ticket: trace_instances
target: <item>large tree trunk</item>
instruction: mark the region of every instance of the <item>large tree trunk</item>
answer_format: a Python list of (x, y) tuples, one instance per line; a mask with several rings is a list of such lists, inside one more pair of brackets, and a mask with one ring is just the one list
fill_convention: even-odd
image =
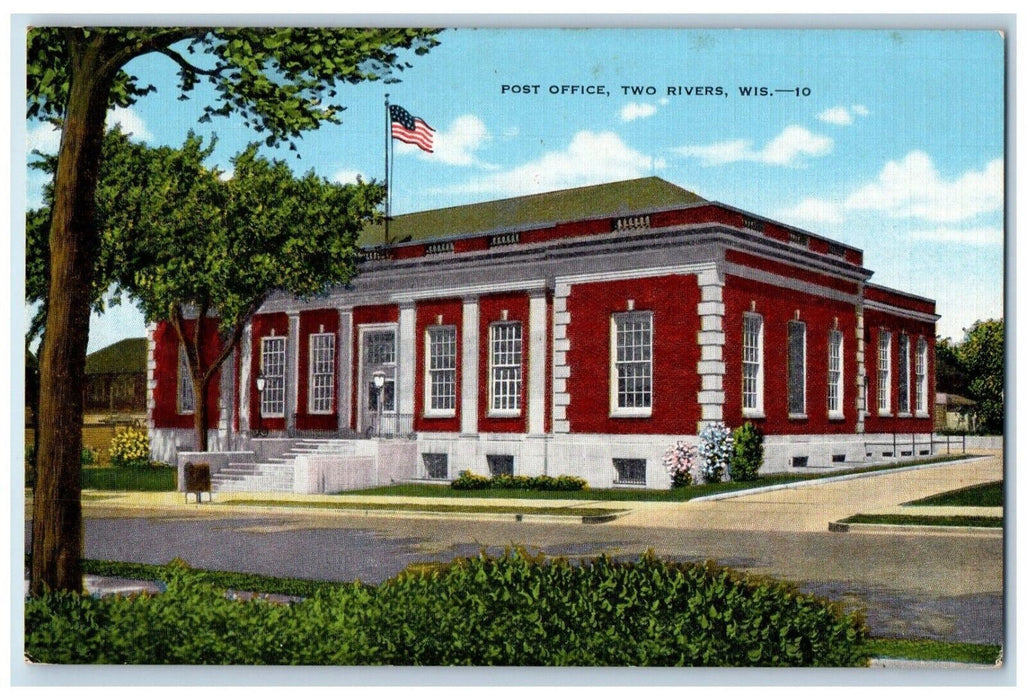
[(194, 394), (194, 425), (197, 441), (197, 451), (202, 452), (208, 451), (208, 436), (207, 427), (209, 410), (206, 399), (210, 380), (203, 377), (197, 377), (194, 372), (192, 379)]
[(99, 243), (94, 204), (109, 88), (100, 40), (95, 38), (87, 45), (84, 40), (72, 50), (69, 92), (55, 181), (55, 194), (49, 238), (51, 257), (46, 338), (40, 359), (40, 378), (38, 464), (32, 511), (31, 593), (36, 596), (47, 590), (81, 591), (82, 523), (80, 487), (84, 370), (89, 331), (90, 304), (95, 258)]

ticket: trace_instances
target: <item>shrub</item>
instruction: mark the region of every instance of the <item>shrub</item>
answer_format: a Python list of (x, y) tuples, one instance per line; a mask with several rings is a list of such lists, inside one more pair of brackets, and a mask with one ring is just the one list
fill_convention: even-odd
[(81, 466), (88, 466), (96, 463), (96, 457), (94, 452), (89, 446), (83, 446), (81, 453)]
[(339, 584), (290, 605), (234, 600), (186, 569), (170, 570), (164, 594), (98, 598), (66, 593), (47, 594), (25, 601), (25, 648), (27, 657), (35, 662), (114, 664), (311, 664), (602, 666), (865, 666), (865, 627), (862, 616), (773, 580), (745, 576), (713, 564), (667, 563), (648, 553), (630, 564), (604, 557), (576, 564), (533, 557), (516, 550), (501, 557), (477, 556), (432, 569), (407, 571), (379, 585)]
[(679, 440), (667, 450), (663, 458), (663, 463), (671, 479), (672, 487), (679, 488), (693, 484), (696, 467), (698, 463), (698, 452), (695, 446)]
[(547, 475), (531, 476), (502, 474), (491, 477), (475, 474), (467, 470), (459, 472), (459, 477), (451, 483), (451, 487), (458, 490), (513, 489), (548, 491), (579, 491), (589, 488), (586, 480), (580, 478), (566, 475), (554, 477)]
[(759, 470), (762, 466), (764, 457), (763, 436), (761, 429), (750, 422), (747, 422), (733, 432), (733, 454), (729, 469), (729, 475), (732, 481), (751, 481), (757, 478)]
[(712, 423), (703, 427), (699, 434), (699, 442), (698, 453), (702, 475), (705, 483), (717, 483), (721, 481), (727, 469), (733, 454), (733, 442), (730, 429), (722, 423)]
[(111, 465), (118, 467), (146, 467), (149, 463), (150, 449), (148, 437), (145, 432), (131, 428), (119, 431), (112, 437), (109, 450)]

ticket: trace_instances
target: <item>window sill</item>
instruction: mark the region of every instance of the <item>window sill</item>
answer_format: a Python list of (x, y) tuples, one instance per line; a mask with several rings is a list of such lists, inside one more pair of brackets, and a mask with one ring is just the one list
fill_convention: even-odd
[(788, 413), (788, 420), (808, 420), (808, 415), (805, 413)]
[(517, 410), (518, 411), (490, 411), (486, 414), (488, 418), (521, 418), (521, 411)]
[(900, 412), (898, 415), (899, 418), (911, 418), (912, 414), (908, 412)]
[(333, 411), (318, 411), (308, 410), (306, 415), (311, 416), (333, 416), (337, 414)]
[(747, 410), (743, 409), (743, 413), (742, 414), (743, 418), (760, 419), (765, 419), (766, 415), (763, 411), (753, 410)]
[(631, 481), (613, 481), (612, 484), (612, 488), (629, 489), (636, 488), (645, 488), (647, 484), (645, 481), (639, 481), (635, 482)]
[(844, 414), (834, 413), (829, 413), (828, 417), (829, 421), (844, 421), (845, 419)]
[(879, 411), (877, 414), (878, 417), (888, 417), (888, 418), (892, 417), (892, 413), (889, 411)]
[(916, 412), (915, 417), (923, 419), (930, 418), (930, 414), (926, 412)]
[(422, 417), (425, 419), (454, 418), (457, 415), (454, 409), (450, 411), (433, 411), (425, 412)]
[(652, 415), (652, 409), (647, 409), (635, 411), (629, 411), (622, 409), (614, 411), (610, 412), (609, 418), (613, 419), (620, 418), (650, 418)]

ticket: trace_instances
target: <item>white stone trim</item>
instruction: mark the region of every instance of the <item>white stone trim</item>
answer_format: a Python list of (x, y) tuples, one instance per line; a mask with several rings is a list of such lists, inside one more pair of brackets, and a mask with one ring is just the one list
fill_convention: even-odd
[(460, 412), (461, 432), (465, 434), (472, 434), (478, 431), (479, 355), (479, 306), (477, 297), (468, 297), (463, 299), (460, 365), (457, 370), (461, 380)]
[(723, 407), (725, 399), (723, 388), (723, 379), (726, 372), (726, 365), (723, 361), (723, 351), (725, 340), (723, 325), (726, 308), (723, 302), (724, 275), (718, 266), (706, 266), (697, 274), (700, 296), (696, 309), (700, 328), (695, 337), (700, 350), (700, 358), (696, 367), (700, 380), (700, 387), (697, 393), (697, 402), (700, 408), (700, 419), (697, 431), (712, 422), (723, 420)]
[[(553, 390), (551, 400), (553, 419), (552, 429), (554, 433), (565, 433), (570, 431), (569, 422), (566, 418), (566, 407), (570, 402), (570, 395), (567, 390), (567, 380), (570, 376), (570, 367), (567, 363), (567, 352), (570, 348), (570, 340), (568, 336), (568, 327), (571, 321), (571, 314), (567, 309), (569, 296), (571, 292), (571, 285), (564, 282), (559, 282), (554, 284), (554, 296), (552, 374)], [(557, 321), (558, 313), (562, 322)], [(558, 383), (562, 390), (557, 391)], [(533, 298), (529, 303), (535, 302)]]
[(856, 409), (857, 420), (855, 429), (857, 434), (862, 434), (865, 430), (865, 418), (868, 412), (867, 395), (866, 364), (865, 360), (866, 354), (866, 336), (862, 304), (858, 304), (855, 309), (856, 321)]
[(864, 300), (863, 305), (865, 309), (870, 309), (910, 319), (928, 323), (936, 323), (941, 317), (935, 314), (931, 314), (905, 309), (888, 304), (872, 300)]
[(704, 272), (715, 271), (716, 262), (704, 262), (625, 270), (617, 270), (602, 272), (594, 272), (557, 276), (557, 296), (569, 296), (569, 288), (566, 295), (559, 294), (561, 285), (571, 286), (575, 284), (635, 279), (671, 275), (700, 275)]
[[(545, 434), (545, 398), (547, 325), (547, 306), (545, 293), (531, 293), (529, 297), (529, 317), (528, 321), (529, 335), (527, 403), (528, 413), (528, 434)], [(566, 380), (562, 379), (562, 391), (566, 392)], [(554, 351), (554, 361), (558, 355)], [(554, 380), (554, 393), (557, 387)], [(566, 362), (565, 352), (562, 360)]]
[(252, 321), (247, 321), (240, 341), (239, 384), (237, 393), (239, 417), (239, 428), (241, 432), (248, 433), (250, 429), (250, 397), (252, 358)]
[(154, 339), (154, 334), (157, 326), (153, 323), (149, 323), (146, 327), (147, 349), (147, 380), (146, 384), (147, 388), (146, 406), (147, 414), (147, 423), (149, 431), (153, 431), (155, 427), (153, 413), (155, 408), (156, 368), (155, 351), (156, 347)]
[(299, 323), (300, 319), (298, 313), (291, 313), (288, 317), (288, 336), (286, 342), (286, 381), (285, 420), (287, 429), (295, 429), (295, 415), (298, 409), (299, 366), (298, 359), (300, 350), (299, 341)]
[[(546, 289), (546, 279), (530, 279), (521, 281), (517, 280), (502, 282), (491, 282), (462, 286), (446, 287), (443, 296), (448, 297), (461, 297), (468, 298), (507, 292), (519, 292)], [(437, 287), (427, 289), (395, 293), (389, 296), (389, 302), (402, 305), (412, 303), (416, 301), (440, 298), (440, 291)]]
[(724, 262), (724, 274), (759, 282), (825, 298), (854, 304), (859, 302), (858, 295), (847, 293), (800, 279), (792, 278), (730, 262)]

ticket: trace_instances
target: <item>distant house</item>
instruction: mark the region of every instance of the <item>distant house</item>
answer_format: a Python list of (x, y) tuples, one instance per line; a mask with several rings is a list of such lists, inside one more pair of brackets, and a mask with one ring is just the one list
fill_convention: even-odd
[(937, 393), (935, 399), (935, 430), (961, 430), (974, 433), (976, 429), (976, 417), (973, 412), (976, 402), (960, 395), (949, 393)]
[(145, 413), (146, 409), (147, 338), (127, 338), (86, 356), (86, 367), (85, 412), (109, 414), (118, 413)]

